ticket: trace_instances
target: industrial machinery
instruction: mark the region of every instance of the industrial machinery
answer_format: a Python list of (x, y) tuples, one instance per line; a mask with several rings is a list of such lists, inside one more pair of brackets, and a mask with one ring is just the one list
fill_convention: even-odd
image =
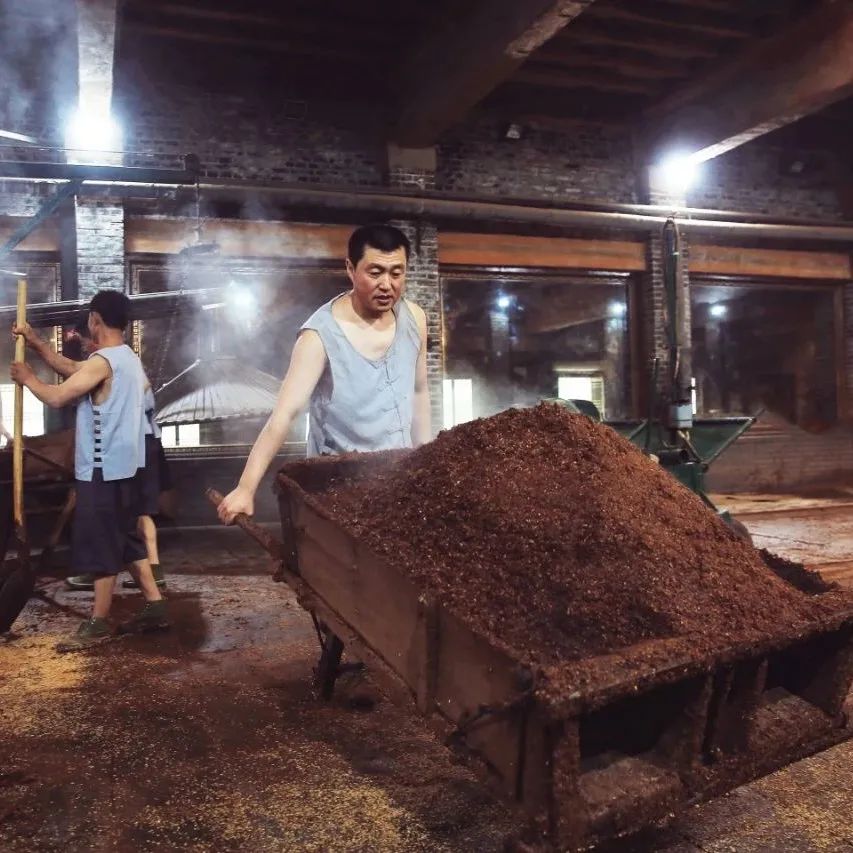
[(51, 567), (51, 559), (73, 512), (75, 500), (73, 471), (74, 441), (73, 429), (26, 439), (23, 451), (24, 510), (29, 548), (41, 550), (37, 560), (31, 560), (18, 542), (17, 559), (5, 561), (15, 528), (13, 509), (13, 455), (10, 449), (0, 450), (0, 633), (8, 631), (33, 592), (37, 575), (47, 573)]
[[(726, 511), (716, 507), (706, 492), (705, 475), (713, 462), (755, 423), (756, 416), (696, 418), (693, 412), (690, 349), (686, 342), (689, 337), (689, 289), (683, 270), (679, 232), (675, 222), (669, 219), (663, 227), (663, 275), (665, 295), (665, 329), (667, 344), (666, 375), (660, 380), (660, 359), (655, 358), (651, 366), (647, 416), (642, 419), (604, 420), (604, 422), (647, 454), (657, 459), (660, 464), (722, 517), (740, 535), (748, 539), (747, 530)], [(547, 400), (602, 422), (601, 414), (591, 401), (552, 399)]]
[[(727, 448), (750, 428), (757, 418), (749, 417), (691, 418), (690, 430), (674, 430), (656, 418), (640, 419), (608, 420), (602, 421), (647, 454), (652, 456), (670, 473), (684, 485), (699, 496), (708, 507), (718, 513), (734, 531), (746, 538), (748, 533), (741, 523), (730, 516), (729, 512), (716, 506), (706, 491), (705, 476), (710, 466)], [(554, 398), (549, 401), (591, 418), (597, 422), (602, 422), (599, 411), (590, 400), (566, 400)]]

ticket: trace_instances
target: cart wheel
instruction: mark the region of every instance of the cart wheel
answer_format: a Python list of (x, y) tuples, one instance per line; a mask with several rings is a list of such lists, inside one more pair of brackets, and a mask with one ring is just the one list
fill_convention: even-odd
[(315, 687), (323, 700), (330, 700), (333, 694), (335, 682), (339, 673), (339, 668), (344, 646), (342, 641), (334, 634), (329, 631), (324, 638), (321, 654), (315, 674)]
[(11, 495), (11, 490), (5, 483), (0, 491), (3, 494), (0, 497), (0, 568), (5, 561), (9, 543), (14, 529), (13, 510)]

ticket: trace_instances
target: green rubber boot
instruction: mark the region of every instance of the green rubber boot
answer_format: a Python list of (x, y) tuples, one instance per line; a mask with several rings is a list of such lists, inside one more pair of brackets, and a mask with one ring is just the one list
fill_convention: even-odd
[(119, 625), (118, 632), (122, 634), (135, 634), (166, 630), (170, 627), (165, 600), (160, 600), (145, 603), (141, 610), (132, 618), (128, 621)]
[(76, 633), (66, 640), (57, 644), (56, 648), (57, 652), (68, 652), (86, 649), (112, 637), (113, 635), (109, 625), (105, 619), (97, 617), (93, 617), (82, 622)]
[(88, 574), (84, 574), (66, 578), (66, 584), (69, 589), (76, 591), (90, 591), (94, 589), (94, 575)]

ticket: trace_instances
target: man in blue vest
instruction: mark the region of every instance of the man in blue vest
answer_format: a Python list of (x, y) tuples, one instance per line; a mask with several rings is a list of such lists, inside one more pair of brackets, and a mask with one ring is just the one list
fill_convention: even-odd
[(295, 417), (310, 403), (308, 455), (405, 448), (420, 445), (430, 439), (430, 411), (426, 359), (427, 324), (423, 309), (403, 297), (410, 250), (409, 241), (400, 230), (387, 224), (359, 227), (349, 238), (346, 267), (352, 288), (321, 307), (302, 326), (274, 410), (253, 446), (237, 487), (220, 503), (219, 516), (224, 523), (232, 523), (238, 513), (254, 513), (254, 496), (262, 478), (281, 447)]
[(72, 569), (95, 575), (93, 612), (70, 640), (57, 646), (60, 652), (88, 647), (113, 635), (107, 621), (117, 574), (128, 563), (147, 600), (140, 614), (118, 629), (123, 633), (160, 630), (168, 627), (165, 604), (152, 574), (145, 547), (138, 534), (139, 496), (138, 472), (145, 464), (145, 428), (144, 395), (146, 380), (140, 360), (124, 342), (124, 333), (129, 321), (129, 299), (121, 292), (112, 290), (98, 291), (89, 304), (88, 327), (97, 349), (85, 362), (75, 362), (52, 351), (27, 325), (12, 332), (25, 337), (29, 346), (66, 380), (57, 386), (40, 381), (26, 363), (12, 363), (11, 378), (29, 389), (42, 402), (56, 409), (77, 400), (75, 475), (77, 498), (72, 536)]
[[(140, 497), (138, 531), (146, 546), (147, 555), (157, 585), (164, 589), (166, 585), (165, 576), (160, 565), (156, 526), (152, 517), (158, 513), (160, 493), (171, 487), (167, 465), (160, 438), (160, 430), (155, 419), (155, 405), (153, 391), (147, 379), (144, 399), (146, 456), (144, 469), (139, 472)], [(75, 361), (84, 361), (98, 350), (90, 335), (87, 311), (82, 319), (75, 325), (74, 332), (63, 349), (67, 349)], [(72, 575), (66, 578), (66, 583), (69, 588), (76, 591), (94, 590), (94, 575), (88, 573), (83, 575)], [(40, 348), (49, 359), (54, 353), (45, 342), (41, 342)], [(133, 579), (124, 581), (123, 587), (138, 589), (138, 583)]]

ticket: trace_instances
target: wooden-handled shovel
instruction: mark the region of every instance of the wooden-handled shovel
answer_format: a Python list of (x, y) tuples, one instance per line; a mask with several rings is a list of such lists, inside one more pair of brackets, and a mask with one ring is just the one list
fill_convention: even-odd
[[(23, 398), (23, 386), (16, 383), (14, 401), (13, 490), (13, 519), (15, 535), (17, 542), (18, 566), (0, 585), (0, 633), (7, 632), (26, 604), (33, 592), (35, 581), (35, 575), (31, 565), (23, 500), (24, 493)], [(16, 325), (21, 326), (26, 322), (27, 284), (26, 279), (19, 279), (18, 284)], [(26, 342), (22, 336), (18, 336), (15, 347), (15, 362), (24, 362)]]

